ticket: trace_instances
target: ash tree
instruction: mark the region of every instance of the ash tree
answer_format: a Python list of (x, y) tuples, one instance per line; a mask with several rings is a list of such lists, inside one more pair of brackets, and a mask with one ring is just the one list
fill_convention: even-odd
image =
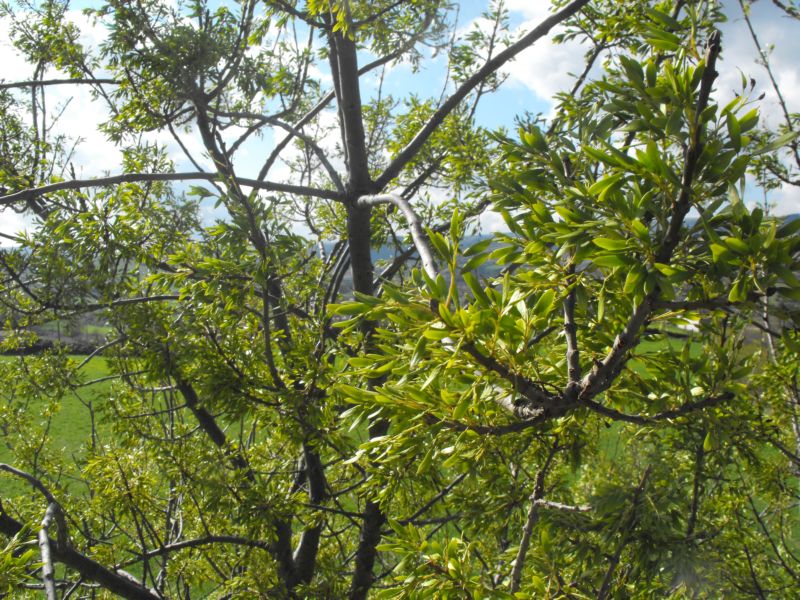
[[(0, 83), (0, 207), (26, 215), (32, 225), (0, 251), (3, 351), (22, 354), (34, 342), (32, 329), (88, 314), (104, 325), (105, 341), (88, 356), (73, 356), (65, 346), (0, 362), (3, 451), (0, 467), (0, 584), (15, 597), (234, 598), (434, 598), (789, 597), (800, 582), (797, 499), (800, 452), (797, 314), (800, 222), (778, 218), (744, 201), (793, 177), (797, 116), (788, 111), (778, 130), (759, 123), (759, 101), (747, 76), (729, 102), (717, 88), (727, 42), (718, 30), (727, 17), (749, 18), (749, 2), (723, 7), (714, 1), (555, 0), (548, 17), (525, 33), (511, 34), (503, 2), (489, 5), (479, 27), (459, 28), (458, 5), (437, 0), (177, 2), (119, 0), (91, 6), (86, 14), (108, 33), (98, 47), (83, 46), (66, 2), (1, 4), (14, 46), (30, 63), (31, 79)], [(520, 115), (516, 130), (491, 131), (476, 120), (478, 102), (504, 84), (503, 67), (526, 49), (545, 40), (581, 42), (586, 64), (548, 116)], [(99, 131), (121, 151), (118, 171), (81, 179), (74, 140), (59, 134), (55, 87), (86, 87), (107, 115)], [(421, 70), (434, 55), (449, 65), (441, 94), (393, 96), (385, 83), (395, 66)], [(86, 433), (78, 448), (67, 453), (58, 416), (77, 405)], [(503, 233), (472, 237), (490, 210), (506, 221)], [(776, 3), (795, 27), (794, 4)], [(169, 154), (164, 139), (185, 153), (179, 161)], [(766, 54), (761, 63), (781, 96)]]

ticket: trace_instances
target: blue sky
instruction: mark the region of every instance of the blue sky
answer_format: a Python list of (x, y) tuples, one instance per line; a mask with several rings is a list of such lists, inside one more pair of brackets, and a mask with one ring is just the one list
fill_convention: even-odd
[[(571, 74), (580, 71), (585, 49), (575, 44), (555, 45), (544, 39), (525, 52), (503, 70), (508, 78), (500, 91), (484, 99), (477, 113), (478, 122), (490, 127), (512, 125), (515, 116), (526, 111), (548, 113), (553, 94), (570, 86)], [(74, 161), (80, 178), (119, 172), (119, 153), (94, 127), (105, 118), (102, 108), (92, 102), (85, 90), (59, 85), (48, 92), (48, 106), (64, 105), (72, 93), (76, 97), (69, 103), (59, 124), (59, 129), (65, 134), (84, 140)], [(716, 93), (720, 100), (730, 96), (738, 87), (742, 72), (758, 81), (758, 94), (762, 89), (766, 94), (761, 117), (770, 124), (777, 124), (781, 117), (764, 69), (755, 62), (755, 52), (741, 16), (738, 0), (726, 0), (724, 4), (731, 17), (723, 29), (723, 57)], [(800, 111), (800, 22), (787, 19), (767, 0), (760, 0), (753, 5), (753, 21), (765, 45), (774, 44), (771, 61), (791, 111)], [(442, 57), (425, 60), (422, 71), (413, 74), (408, 65), (397, 65), (386, 76), (385, 91), (401, 98), (412, 92), (424, 97), (438, 97), (444, 76), (445, 63)], [(550, 3), (545, 0), (506, 0), (513, 33), (527, 30), (539, 23), (548, 13)], [(4, 66), (1, 76), (7, 81), (30, 78), (32, 69), (21, 60), (7, 42), (7, 24), (0, 19), (0, 60)], [(262, 142), (250, 144), (247, 155), (237, 164), (243, 176), (252, 176), (272, 140), (267, 135)], [(773, 193), (771, 198), (778, 213), (800, 212), (800, 191), (787, 187)], [(480, 15), (487, 3), (480, 0), (467, 0), (459, 3), (459, 27), (463, 30), (480, 23)], [(106, 33), (101, 27), (90, 27), (78, 4), (67, 16), (84, 30), (83, 42), (89, 46), (98, 44)], [(18, 231), (25, 224), (19, 216), (7, 210), (0, 213), (0, 231)], [(177, 161), (181, 152), (167, 134), (152, 135), (153, 140), (168, 145)], [(187, 135), (183, 140), (197, 156), (203, 153), (197, 136)], [(181, 160), (177, 167), (182, 170), (194, 170)], [(364, 94), (370, 95), (370, 83), (365, 81)], [(83, 1), (82, 6), (94, 4)], [(362, 63), (370, 57), (362, 56)]]

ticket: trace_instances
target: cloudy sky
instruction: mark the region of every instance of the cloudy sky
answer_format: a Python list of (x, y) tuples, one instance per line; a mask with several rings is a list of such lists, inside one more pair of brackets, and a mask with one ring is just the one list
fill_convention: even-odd
[[(490, 126), (512, 125), (514, 115), (528, 112), (548, 114), (552, 106), (551, 99), (555, 93), (569, 87), (573, 73), (580, 72), (585, 49), (575, 44), (555, 45), (544, 39), (526, 51), (504, 70), (508, 78), (501, 91), (486, 99), (477, 114), (479, 121)], [(66, 106), (58, 125), (59, 131), (82, 141), (74, 161), (77, 176), (83, 178), (119, 172), (119, 152), (97, 132), (97, 126), (105, 117), (102, 108), (91, 100), (86, 89), (73, 86), (58, 86), (48, 90), (48, 107)], [(723, 59), (716, 93), (720, 98), (729, 97), (740, 87), (741, 72), (757, 81), (757, 93), (766, 93), (761, 117), (771, 124), (780, 123), (781, 113), (764, 69), (756, 63), (756, 54), (737, 0), (725, 0), (730, 19), (723, 29)], [(788, 19), (768, 0), (760, 0), (753, 5), (752, 18), (764, 47), (774, 45), (770, 60), (790, 111), (800, 111), (800, 23)], [(425, 97), (441, 87), (445, 64), (443, 58), (431, 58), (422, 73), (413, 74), (408, 66), (401, 65), (393, 68), (386, 78), (385, 89), (401, 98), (411, 91)], [(513, 32), (528, 30), (540, 22), (549, 13), (549, 2), (542, 0), (506, 0)], [(8, 41), (8, 22), (0, 19), (0, 77), (7, 81), (30, 79), (33, 70), (16, 53)], [(485, 9), (485, 1), (465, 0), (459, 4), (459, 25), (462, 30), (481, 25), (481, 11)], [(800, 212), (800, 190), (788, 187), (775, 192), (771, 198), (777, 213)], [(255, 175), (248, 171), (257, 169), (258, 158), (263, 156), (272, 139), (268, 137), (248, 147), (238, 166), (243, 176)], [(88, 46), (96, 46), (106, 33), (100, 27), (93, 27), (78, 9), (69, 12), (68, 18), (78, 24), (83, 32), (82, 42)], [(193, 170), (182, 157), (181, 151), (168, 134), (158, 134), (149, 138), (167, 145), (180, 170)], [(19, 231), (25, 224), (21, 217), (9, 210), (0, 210), (0, 232)], [(184, 141), (195, 156), (203, 156), (197, 136), (184, 136)], [(369, 95), (369, 81), (364, 92)]]

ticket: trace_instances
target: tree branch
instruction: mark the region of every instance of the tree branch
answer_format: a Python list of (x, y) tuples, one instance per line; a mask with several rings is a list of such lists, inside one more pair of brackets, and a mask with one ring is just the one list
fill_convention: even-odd
[[(128, 574), (123, 571), (109, 569), (77, 551), (69, 544), (63, 512), (54, 496), (40, 480), (25, 472), (6, 464), (0, 464), (0, 470), (24, 479), (36, 488), (48, 501), (48, 506), (39, 536), (39, 544), (42, 551), (43, 562), (51, 564), (49, 572), (52, 576), (52, 561), (59, 562), (77, 571), (82, 578), (94, 581), (113, 593), (131, 600), (160, 600), (160, 595), (140, 584)], [(0, 503), (0, 533), (9, 536), (14, 536), (24, 529), (23, 524), (7, 514)], [(57, 538), (55, 545), (47, 534), (47, 530), (54, 519), (57, 526)], [(45, 585), (47, 590), (47, 576), (45, 572)]]
[(48, 530), (55, 517), (55, 513), (61, 509), (57, 503), (50, 503), (45, 513), (38, 536), (38, 541), (41, 553), (42, 567), (42, 580), (47, 600), (57, 600), (54, 575), (54, 568), (48, 534)]
[(575, 513), (584, 513), (592, 511), (592, 507), (588, 505), (569, 505), (557, 502), (542, 499), (534, 501), (537, 505), (543, 508)]
[(77, 78), (73, 79), (61, 79), (39, 80), (22, 81), (9, 83), (0, 83), (0, 90), (4, 90), (18, 88), (31, 88), (69, 84), (108, 84), (119, 85), (120, 82), (114, 79), (102, 78)]
[[(719, 32), (715, 31), (709, 39), (705, 57), (705, 69), (702, 76), (695, 113), (695, 119), (692, 137), (685, 153), (684, 167), (679, 194), (675, 201), (670, 222), (662, 242), (655, 256), (655, 262), (668, 264), (680, 239), (680, 231), (685, 217), (691, 207), (692, 185), (698, 160), (703, 150), (702, 134), (704, 129), (700, 120), (703, 113), (707, 107), (713, 84), (717, 76), (715, 68), (717, 58), (721, 50)], [(647, 322), (655, 307), (659, 292), (657, 288), (645, 296), (636, 308), (622, 331), (616, 338), (610, 352), (582, 379), (579, 400), (585, 403), (610, 386), (622, 366), (629, 351), (636, 345), (640, 331)]]
[(543, 466), (539, 470), (535, 478), (534, 490), (530, 498), (531, 502), (519, 547), (516, 556), (511, 576), (511, 582), (510, 591), (513, 594), (519, 591), (524, 564), (529, 547), (534, 527), (538, 519), (539, 510), (545, 491), (545, 478), (555, 455), (559, 447), (558, 439), (556, 439), (553, 444)]
[(465, 472), (457, 477), (430, 500), (408, 518), (397, 521), (402, 525), (407, 525), (413, 522), (448, 494), (455, 487), (462, 481), (465, 479), (468, 473)]
[(423, 231), (420, 219), (407, 200), (398, 193), (388, 193), (384, 194), (360, 197), (358, 201), (361, 206), (373, 206), (386, 203), (395, 205), (404, 215), (408, 224), (414, 244), (419, 254), (424, 270), (431, 279), (435, 280), (438, 274), (438, 269), (430, 246), (427, 237)]
[(593, 411), (615, 420), (623, 421), (643, 425), (665, 420), (677, 418), (698, 410), (718, 405), (734, 397), (732, 393), (724, 393), (718, 396), (712, 396), (697, 402), (690, 402), (683, 405), (676, 409), (661, 412), (651, 416), (643, 415), (634, 415), (623, 413), (614, 409), (609, 408), (593, 400), (584, 400), (583, 404)]
[(118, 568), (128, 566), (145, 559), (161, 556), (185, 549), (214, 544), (224, 544), (269, 550), (269, 542), (254, 540), (237, 536), (223, 535), (210, 535), (204, 537), (181, 541), (166, 545), (141, 553), (135, 558), (115, 566)]
[[(129, 574), (119, 570), (111, 570), (71, 547), (71, 546), (61, 549), (50, 541), (52, 559), (78, 572), (83, 579), (93, 581), (99, 584), (107, 590), (129, 600), (162, 600), (161, 596), (154, 591), (139, 583)], [(24, 525), (10, 516), (0, 507), (0, 533), (9, 536), (14, 536), (24, 529)]]
[[(65, 181), (23, 190), (0, 197), (0, 206), (6, 206), (21, 200), (31, 200), (52, 192), (113, 185), (123, 183), (186, 181), (194, 180), (217, 181), (221, 179), (220, 174), (201, 172), (186, 172), (184, 173), (131, 173), (91, 179)], [(238, 184), (260, 190), (288, 193), (305, 196), (309, 196), (338, 201), (342, 200), (340, 195), (332, 190), (324, 190), (303, 186), (244, 178), (236, 178)]]
[(526, 377), (513, 373), (504, 365), (491, 356), (487, 356), (476, 347), (473, 342), (464, 342), (461, 347), (479, 364), (488, 370), (493, 372), (513, 385), (515, 391), (532, 405), (527, 407), (524, 403), (516, 404), (510, 399), (506, 402), (499, 402), (503, 407), (516, 416), (525, 420), (535, 418), (541, 415), (544, 408), (552, 406), (557, 398), (544, 390)]
[(571, 286), (563, 304), (564, 324), (564, 331), (567, 344), (566, 358), (568, 369), (568, 382), (564, 394), (564, 399), (566, 403), (574, 402), (580, 391), (581, 368), (577, 334), (577, 326), (575, 322), (576, 294), (575, 271), (574, 264), (570, 264), (568, 269), (571, 282)]
[(549, 17), (518, 41), (488, 61), (459, 87), (439, 108), (413, 138), (395, 157), (380, 176), (375, 180), (376, 190), (382, 190), (396, 177), (447, 117), (470, 92), (477, 87), (487, 78), (524, 50), (549, 33), (551, 29), (582, 9), (591, 0), (575, 0), (563, 9)]
[[(399, 58), (417, 43), (432, 22), (432, 16), (425, 21), (417, 31), (404, 45), (393, 52), (371, 62), (358, 69), (358, 77), (362, 76), (371, 71)], [(304, 115), (292, 125), (293, 130), (298, 131), (322, 111), (335, 97), (335, 91), (331, 90), (325, 95)], [(294, 133), (289, 133), (277, 144), (270, 154), (259, 172), (258, 179), (263, 180), (283, 150), (294, 137)]]

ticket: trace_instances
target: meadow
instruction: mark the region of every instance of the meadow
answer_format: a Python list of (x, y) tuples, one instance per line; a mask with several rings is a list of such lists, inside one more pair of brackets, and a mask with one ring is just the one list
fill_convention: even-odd
[[(53, 455), (68, 459), (65, 463), (74, 465), (83, 458), (87, 444), (91, 443), (92, 427), (92, 410), (98, 399), (107, 395), (113, 382), (107, 378), (109, 369), (105, 359), (101, 357), (93, 357), (80, 367), (79, 373), (81, 385), (64, 393), (56, 402), (36, 401), (22, 402), (8, 389), (0, 389), (0, 462), (15, 465), (20, 446), (26, 447), (21, 452), (31, 452), (31, 446), (43, 448), (42, 456)], [(4, 498), (28, 491), (28, 486), (17, 479), (0, 473), (0, 493)], [(19, 356), (0, 356), (0, 366), (13, 369), (28, 369), (34, 357)], [(26, 419), (33, 425), (32, 431), (37, 432), (31, 439), (21, 438), (16, 430), (14, 416), (19, 417), (19, 411), (24, 411)], [(69, 355), (69, 360), (80, 366), (86, 357), (79, 355)], [(103, 429), (102, 423), (96, 423), (99, 431)]]

